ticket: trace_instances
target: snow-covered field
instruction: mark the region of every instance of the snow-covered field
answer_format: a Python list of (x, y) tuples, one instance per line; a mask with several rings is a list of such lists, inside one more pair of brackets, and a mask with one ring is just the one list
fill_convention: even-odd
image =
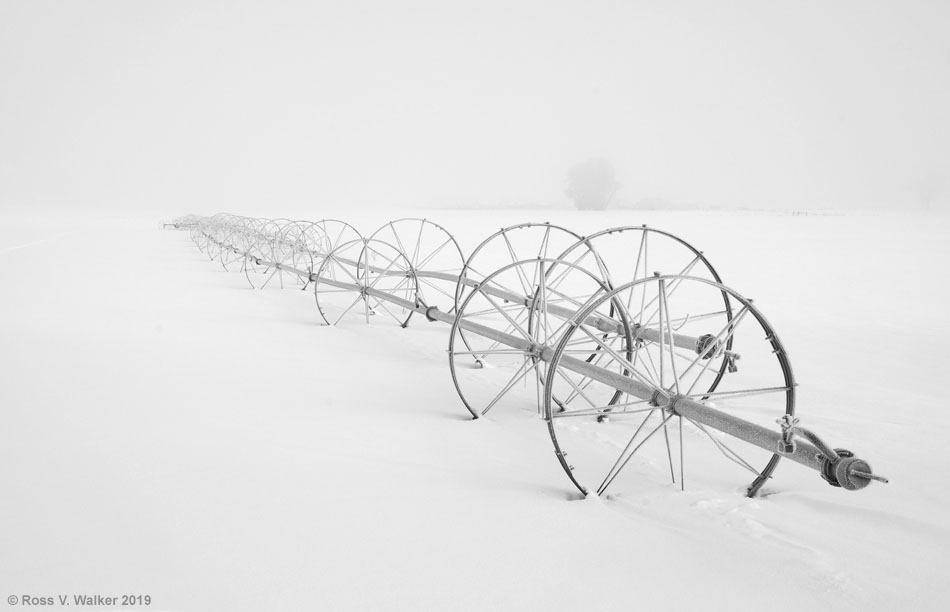
[[(194, 248), (186, 232), (160, 231), (158, 219), (0, 217), (0, 253), (5, 273), (0, 284), (0, 595), (55, 597), (62, 594), (151, 595), (154, 610), (760, 610), (796, 606), (834, 610), (943, 610), (950, 604), (950, 495), (942, 484), (950, 469), (950, 414), (942, 396), (950, 328), (947, 315), (950, 218), (912, 214), (797, 216), (743, 213), (462, 211), (429, 211), (400, 211), (400, 215), (425, 215), (453, 231), (466, 252), (502, 224), (549, 220), (585, 233), (613, 225), (648, 224), (671, 231), (703, 249), (729, 286), (754, 299), (783, 338), (799, 383), (798, 416), (832, 443), (855, 451), (892, 482), (852, 493), (827, 486), (814, 471), (784, 462), (762, 498), (745, 499), (742, 480), (727, 486), (694, 478), (683, 492), (663, 479), (664, 464), (642, 464), (643, 485), (607, 499), (580, 499), (558, 464), (545, 425), (531, 412), (506, 411), (473, 422), (456, 395), (447, 366), (448, 327), (440, 324), (319, 326), (312, 293), (277, 289), (251, 290), (242, 274), (226, 272)], [(342, 218), (369, 232), (392, 215), (305, 210), (245, 212)]]

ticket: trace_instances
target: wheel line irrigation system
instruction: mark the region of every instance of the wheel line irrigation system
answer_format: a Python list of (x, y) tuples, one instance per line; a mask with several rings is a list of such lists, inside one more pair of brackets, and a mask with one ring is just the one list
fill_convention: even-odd
[(787, 353), (771, 325), (752, 301), (726, 286), (702, 252), (672, 234), (644, 226), (614, 227), (586, 236), (549, 223), (527, 223), (504, 228), (486, 238), (467, 257), (447, 229), (426, 219), (400, 219), (387, 223), (367, 238), (344, 221), (326, 219), (317, 222), (221, 215), (182, 217), (164, 227), (189, 231), (199, 249), (228, 270), (243, 273), (253, 288), (288, 287), (313, 291), (320, 318), (328, 326), (350, 321), (390, 320), (405, 328), (413, 317), (451, 325), (448, 353), (453, 382), (473, 419), (506, 404), (533, 404), (547, 425), (558, 461), (573, 485), (584, 494), (605, 494), (631, 466), (631, 460), (649, 440), (655, 440), (673, 483), (685, 487), (684, 425), (690, 438), (709, 442), (727, 466), (748, 474), (747, 496), (756, 496), (783, 457), (817, 471), (828, 484), (847, 490), (861, 490), (873, 480), (888, 482), (849, 450), (832, 448), (795, 417), (795, 383)]

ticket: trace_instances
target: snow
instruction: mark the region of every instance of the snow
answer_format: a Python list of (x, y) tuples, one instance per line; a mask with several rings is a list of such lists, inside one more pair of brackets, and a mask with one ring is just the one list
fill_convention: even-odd
[[(836, 446), (852, 449), (892, 482), (851, 493), (827, 486), (815, 472), (784, 462), (760, 499), (744, 498), (742, 482), (687, 477), (685, 493), (669, 482), (664, 463), (637, 462), (640, 485), (603, 499), (581, 499), (558, 465), (545, 424), (531, 411), (499, 411), (474, 422), (456, 395), (447, 365), (448, 326), (414, 317), (408, 329), (381, 323), (321, 327), (311, 292), (249, 288), (242, 274), (226, 272), (193, 247), (186, 232), (161, 231), (158, 218), (0, 217), (0, 250), (6, 265), (0, 292), (0, 466), (0, 584), (4, 595), (149, 594), (156, 610), (580, 610), (662, 609), (749, 610), (788, 605), (843, 610), (943, 609), (950, 596), (945, 570), (950, 560), (950, 494), (939, 484), (950, 468), (950, 416), (942, 401), (945, 349), (950, 343), (945, 262), (950, 261), (947, 216), (910, 214), (792, 216), (778, 214), (629, 211), (603, 213), (499, 211), (426, 211), (395, 214), (428, 216), (455, 233), (465, 253), (500, 226), (528, 220), (555, 222), (583, 234), (608, 226), (647, 223), (678, 235), (702, 249), (728, 285), (753, 298), (778, 331), (790, 354), (799, 387), (797, 416)], [(385, 212), (279, 211), (310, 219), (335, 215), (369, 233), (390, 218)], [(697, 471), (716, 474), (715, 463)]]

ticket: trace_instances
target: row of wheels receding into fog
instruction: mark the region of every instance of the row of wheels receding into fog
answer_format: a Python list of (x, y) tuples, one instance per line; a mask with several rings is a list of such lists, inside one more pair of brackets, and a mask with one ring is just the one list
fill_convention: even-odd
[[(343, 221), (268, 220), (221, 214), (213, 217), (180, 219), (202, 251), (226, 269), (242, 273), (253, 288), (292, 288), (313, 292), (321, 322), (333, 326), (351, 321), (394, 323), (404, 327), (414, 320), (441, 321), (451, 325), (448, 350), (452, 379), (465, 408), (476, 418), (503, 412), (538, 413), (546, 423), (558, 459), (572, 483), (583, 493), (621, 493), (652, 479), (668, 480), (682, 487), (686, 479), (701, 479), (721, 488), (751, 482), (746, 491), (753, 496), (772, 475), (780, 456), (773, 436), (792, 442), (795, 385), (786, 353), (774, 330), (753, 303), (725, 285), (704, 254), (677, 236), (645, 226), (618, 227), (583, 236), (557, 225), (526, 223), (505, 228), (484, 239), (467, 255), (446, 228), (425, 219), (401, 219), (388, 223), (367, 236)], [(766, 440), (762, 430), (774, 430), (777, 419), (787, 426)], [(862, 461), (847, 474), (871, 474)], [(841, 459), (826, 451), (825, 468)]]

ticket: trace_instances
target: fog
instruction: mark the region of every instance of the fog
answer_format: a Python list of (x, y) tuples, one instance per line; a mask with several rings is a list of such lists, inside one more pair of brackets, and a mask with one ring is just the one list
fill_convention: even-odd
[(0, 210), (100, 210), (194, 212), (313, 207), (568, 206), (564, 177), (572, 164), (595, 156), (610, 160), (622, 185), (613, 204), (633, 207), (645, 199), (700, 206), (782, 209), (947, 207), (950, 176), (950, 2), (551, 2), (218, 2), (206, 0), (172, 2), (0, 0)]

